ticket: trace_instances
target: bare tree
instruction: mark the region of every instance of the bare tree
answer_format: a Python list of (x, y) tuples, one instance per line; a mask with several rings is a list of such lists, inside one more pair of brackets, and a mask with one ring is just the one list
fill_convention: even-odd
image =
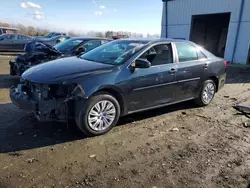
[(68, 34), (70, 37), (77, 37), (81, 35), (79, 34), (78, 34), (73, 31), (69, 31)]
[(106, 31), (105, 33), (105, 37), (108, 38), (112, 38), (114, 34), (114, 32), (112, 31)]
[(24, 25), (20, 24), (19, 23), (16, 27), (19, 29), (19, 33), (22, 34), (26, 35), (27, 33), (27, 29)]
[[(136, 38), (137, 37), (143, 37), (143, 34), (133, 32), (121, 31), (115, 32), (117, 31), (110, 31), (110, 30), (103, 33), (104, 32), (92, 31), (87, 32), (84, 34), (80, 33), (76, 33), (74, 30), (68, 32), (68, 35), (72, 37), (81, 36), (90, 36), (101, 37), (112, 38), (113, 36), (120, 35), (126, 35), (130, 37)], [(36, 35), (37, 36), (43, 36), (50, 32), (51, 32), (51, 30), (42, 28), (36, 28), (32, 26), (25, 26), (22, 24), (13, 24), (11, 26), (15, 27), (19, 29), (19, 33), (32, 36)], [(0, 22), (0, 26), (5, 27), (10, 27), (10, 26), (10, 24), (2, 22)], [(147, 34), (147, 37), (154, 37), (159, 38), (159, 35), (155, 34), (156, 35)]]
[(9, 27), (9, 24), (7, 23), (0, 22), (0, 26), (3, 27)]
[(29, 36), (33, 36), (37, 34), (36, 28), (35, 28), (32, 26), (28, 26), (27, 29), (27, 33)]
[(96, 37), (104, 37), (104, 34), (101, 32), (97, 32), (93, 35)]

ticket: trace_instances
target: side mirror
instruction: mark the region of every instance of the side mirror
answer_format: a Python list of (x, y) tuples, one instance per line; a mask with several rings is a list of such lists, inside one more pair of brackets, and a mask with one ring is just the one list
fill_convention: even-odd
[(83, 47), (81, 47), (76, 50), (76, 55), (82, 54), (87, 51), (86, 50), (84, 47)]
[(60, 43), (61, 42), (58, 38), (58, 40), (56, 40), (56, 44)]
[(134, 68), (147, 68), (151, 67), (151, 64), (148, 60), (139, 58), (140, 59), (138, 59), (132, 64), (135, 64), (131, 66)]

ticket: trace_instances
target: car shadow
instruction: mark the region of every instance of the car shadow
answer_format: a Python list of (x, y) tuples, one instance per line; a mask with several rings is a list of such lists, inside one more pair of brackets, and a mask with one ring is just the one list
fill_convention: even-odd
[[(33, 115), (18, 109), (17, 107), (10, 103), (5, 104), (0, 104), (0, 153), (4, 153), (13, 152), (48, 146), (52, 146), (56, 144), (64, 143), (78, 140), (86, 138), (73, 124), (59, 123), (54, 122), (42, 123), (37, 123), (34, 119)], [(152, 118), (161, 115), (170, 113), (170, 112), (188, 109), (192, 109), (198, 107), (191, 101), (187, 102), (181, 103), (162, 108), (151, 110), (123, 117), (119, 120), (118, 126), (125, 126), (130, 123), (139, 121), (145, 119)], [(250, 83), (250, 69), (246, 68), (242, 68), (228, 67), (228, 74), (226, 84), (241, 83)], [(16, 85), (19, 81), (19, 77), (13, 77), (9, 75), (2, 74), (0, 77), (0, 88), (7, 88), (12, 85)]]
[[(1, 120), (0, 135), (0, 153), (18, 152), (19, 151), (37, 148), (49, 146), (52, 146), (56, 144), (64, 143), (78, 140), (87, 138), (74, 124), (70, 123), (63, 123), (53, 122), (39, 123), (34, 119), (33, 114), (24, 112), (13, 105), (9, 103), (10, 104), (0, 104), (0, 113), (4, 109), (9, 112), (7, 116), (3, 111), (0, 116)], [(190, 101), (166, 107), (148, 111), (135, 114), (123, 117), (119, 121), (117, 126), (125, 126), (130, 123), (157, 116), (175, 111), (193, 108), (198, 107)]]
[(186, 101), (188, 102), (184, 102), (168, 106), (155, 109), (150, 110), (137, 113), (133, 114), (120, 118), (118, 125), (123, 125), (138, 121), (139, 121), (152, 118), (158, 116), (165, 114), (171, 113), (171, 112), (183, 110), (190, 109), (194, 109), (199, 107), (193, 102), (195, 101)]
[(240, 66), (238, 67), (231, 66), (227, 67), (227, 73), (226, 84), (238, 84), (240, 83), (245, 84), (250, 83), (250, 67), (248, 66)]

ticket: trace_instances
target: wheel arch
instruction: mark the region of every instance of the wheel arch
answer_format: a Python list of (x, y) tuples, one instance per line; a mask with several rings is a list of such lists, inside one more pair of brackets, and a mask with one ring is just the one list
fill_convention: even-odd
[(110, 86), (105, 86), (107, 87), (103, 87), (94, 92), (90, 97), (98, 94), (104, 92), (109, 94), (113, 96), (118, 102), (120, 106), (121, 114), (122, 115), (124, 115), (125, 114), (127, 110), (126, 103), (121, 91), (117, 88)]
[(211, 75), (211, 77), (210, 75), (208, 79), (210, 79), (215, 83), (216, 87), (216, 92), (218, 92), (219, 82), (219, 80), (217, 76), (213, 75)]

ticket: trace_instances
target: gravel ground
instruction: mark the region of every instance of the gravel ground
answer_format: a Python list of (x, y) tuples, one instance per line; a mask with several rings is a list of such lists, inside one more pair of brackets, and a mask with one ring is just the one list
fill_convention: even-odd
[(209, 188), (236, 187), (245, 188), (249, 187), (250, 177), (250, 119), (236, 112), (232, 107), (235, 103), (250, 105), (250, 69), (242, 67), (229, 67), (226, 85), (216, 96), (212, 104), (204, 108), (199, 108), (191, 102), (184, 103), (128, 116), (121, 119), (119, 125), (106, 135), (86, 139), (76, 128), (66, 124), (56, 123), (37, 123), (31, 115), (19, 109), (12, 104), (9, 98), (8, 89), (10, 85), (18, 83), (18, 77), (9, 76), (9, 69), (7, 58), (1, 57), (0, 62), (0, 173), (0, 188), (58, 187), (58, 188), (85, 187), (103, 188), (108, 187), (140, 187), (159, 188), (190, 187), (194, 188), (204, 187)]

